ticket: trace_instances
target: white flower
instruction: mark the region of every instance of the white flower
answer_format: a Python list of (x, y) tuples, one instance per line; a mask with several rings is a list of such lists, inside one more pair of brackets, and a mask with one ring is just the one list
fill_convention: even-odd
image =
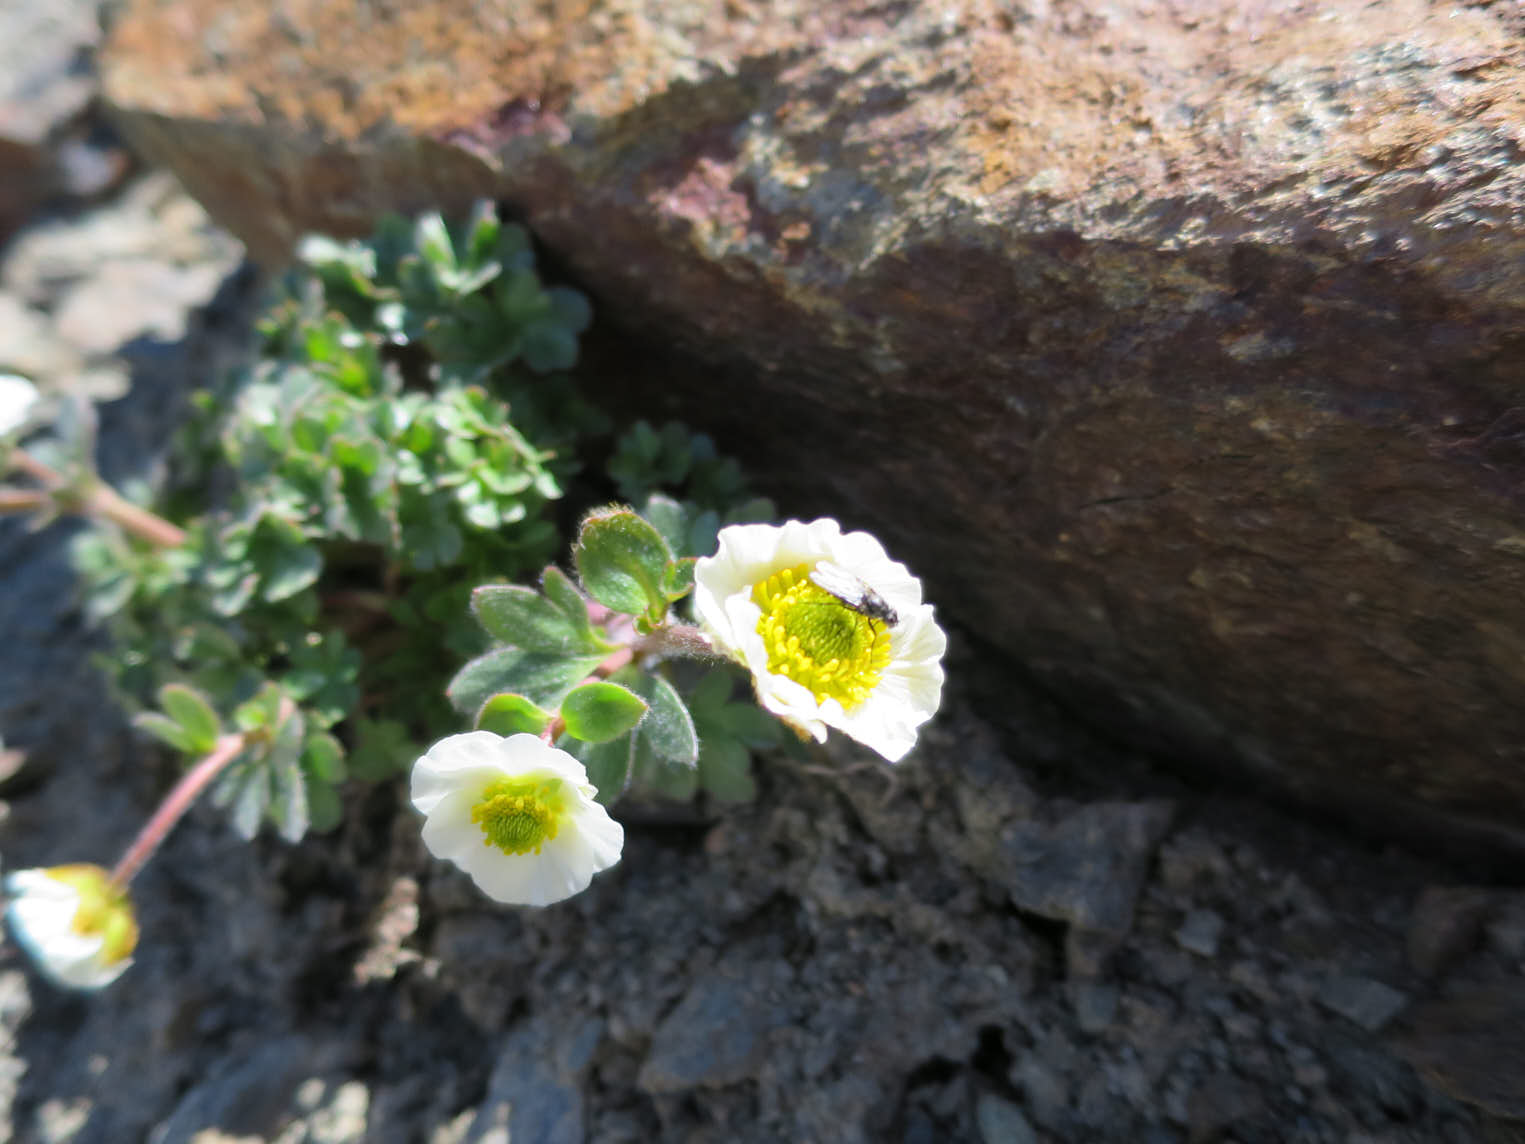
[(596, 789), (589, 782), (581, 761), (527, 733), (502, 737), (484, 730), (451, 736), (433, 745), (413, 766), (410, 794), (415, 808), (426, 816), (421, 835), (432, 854), (459, 864), (488, 896), (505, 903), (545, 906), (585, 890), (594, 874), (615, 864), (621, 856), (624, 829), (595, 801)]
[(48, 978), (61, 986), (78, 989), (98, 989), (114, 981), (132, 962), (131, 954), (137, 943), (138, 930), (127, 894), (110, 882), (108, 873), (98, 866), (81, 864), (15, 871), (5, 879), (5, 889), (12, 898), (5, 914), (12, 934)]
[(811, 522), (787, 521), (782, 527), (755, 523), (722, 528), (716, 555), (698, 560), (695, 570), (695, 607), (700, 624), (719, 649), (750, 670), (762, 706), (806, 734), (824, 742), (827, 726), (836, 727), (894, 763), (914, 746), (918, 727), (934, 714), (940, 702), (946, 636), (933, 620), (933, 607), (922, 602), (920, 582), (901, 564), (890, 560), (878, 540), (865, 532), (842, 533), (836, 520), (826, 518)]
[(12, 374), (0, 373), (0, 437), (4, 437), (25, 425), (39, 399), (39, 393), (33, 384), (22, 377)]

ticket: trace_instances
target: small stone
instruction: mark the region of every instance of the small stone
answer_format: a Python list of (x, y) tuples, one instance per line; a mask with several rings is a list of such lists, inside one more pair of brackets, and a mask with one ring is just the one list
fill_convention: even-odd
[(1194, 832), (1185, 832), (1171, 838), (1161, 846), (1159, 858), (1160, 879), (1166, 888), (1175, 893), (1182, 894), (1191, 892), (1212, 881), (1229, 877), (1232, 869), (1231, 863), (1220, 847), (1208, 837)]
[(1211, 959), (1216, 956), (1225, 922), (1221, 916), (1211, 910), (1200, 909), (1189, 911), (1175, 935), (1176, 943), (1187, 951)]
[(358, 1081), (352, 1080), (341, 1084), (323, 1106), (315, 1111), (308, 1122), (305, 1144), (345, 1144), (365, 1137), (370, 1104), (370, 1092), (366, 1085)]
[(473, 1140), (529, 1140), (552, 1144), (582, 1144), (586, 1137), (584, 1105), (580, 1075), (587, 1062), (584, 1027), (569, 1031), (553, 1018), (538, 1015), (517, 1026), (503, 1044), (488, 1083), (487, 1092), (467, 1138)]
[(1405, 1022), (1406, 1028), (1395, 1044), (1399, 1052), (1426, 1082), (1447, 1095), (1496, 1116), (1525, 1121), (1525, 1026), (1525, 984), (1511, 984), (1485, 988), (1417, 1006)]
[(1070, 1098), (1069, 1086), (1064, 1077), (1035, 1053), (1024, 1058), (1013, 1070), (1013, 1080), (1022, 1092), (1026, 1103), (1034, 1118), (1040, 1125), (1051, 1129), (1059, 1124), (1069, 1106)]
[(1038, 1144), (1038, 1136), (1018, 1106), (995, 1095), (986, 1093), (979, 1097), (976, 1106), (976, 1121), (983, 1144)]
[(636, 1082), (643, 1091), (656, 1094), (680, 1091), (698, 1086), (717, 1086), (736, 1083), (749, 1076), (754, 1060), (765, 1051), (767, 1034), (791, 1020), (782, 1000), (787, 995), (787, 966), (721, 966), (699, 980), (656, 1029), (648, 1056)]
[(1492, 899), (1488, 891), (1471, 887), (1430, 886), (1423, 890), (1416, 901), (1411, 914), (1407, 936), (1407, 954), (1410, 965), (1420, 974), (1432, 976), (1476, 946), (1480, 936), (1483, 921)]
[(1077, 1023), (1084, 1032), (1094, 1035), (1104, 1031), (1113, 1023), (1117, 1013), (1120, 991), (1116, 985), (1081, 982), (1071, 988), (1071, 997)]
[(1236, 1123), (1257, 1116), (1263, 1108), (1263, 1098), (1258, 1088), (1231, 1074), (1220, 1074), (1204, 1079), (1195, 1087), (1187, 1101), (1186, 1118), (1188, 1137), (1191, 1144), (1203, 1144), (1218, 1139), (1226, 1129)]
[(1065, 963), (1067, 976), (1072, 981), (1088, 981), (1097, 979), (1105, 975), (1111, 963), (1113, 956), (1121, 945), (1125, 935), (1086, 929), (1072, 925), (1065, 934)]
[(134, 338), (149, 337), (170, 343), (185, 337), (188, 310), (208, 303), (227, 269), (212, 262), (181, 268), (151, 259), (124, 259), (104, 263), (95, 275), (68, 292), (60, 302), (56, 318), (57, 331), (65, 340), (89, 353), (108, 354)]
[(1084, 805), (1051, 824), (1027, 821), (1010, 824), (1001, 838), (1002, 875), (1015, 905), (1043, 917), (1066, 921), (1084, 930), (1124, 934), (1131, 928), (1136, 901), (1155, 848), (1169, 826), (1173, 811), (1172, 803), (1155, 801), (1131, 803), (1096, 803)]
[(0, 371), (19, 373), (34, 380), (58, 376), (75, 368), (81, 360), (78, 351), (53, 332), (50, 320), (44, 313), (25, 304), (13, 294), (0, 291)]
[(1404, 993), (1376, 980), (1355, 975), (1341, 975), (1329, 978), (1316, 996), (1319, 1004), (1371, 1032), (1379, 1031), (1407, 1006), (1408, 998)]

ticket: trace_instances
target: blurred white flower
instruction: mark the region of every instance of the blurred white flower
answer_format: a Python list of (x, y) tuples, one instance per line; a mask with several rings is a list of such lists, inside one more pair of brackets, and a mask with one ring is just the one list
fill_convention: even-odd
[(97, 989), (113, 982), (132, 962), (131, 954), (137, 943), (138, 929), (127, 893), (111, 883), (108, 872), (96, 865), (79, 864), (15, 871), (4, 880), (10, 900), (5, 916), (14, 939), (24, 948), (44, 975), (59, 985), (77, 989)]
[(947, 638), (934, 621), (932, 606), (923, 603), (920, 582), (901, 564), (890, 560), (878, 540), (866, 532), (842, 533), (836, 520), (825, 518), (810, 522), (790, 521), (781, 526), (754, 524), (730, 526), (720, 530), (716, 555), (698, 560), (695, 570), (695, 608), (700, 624), (718, 648), (751, 671), (760, 704), (795, 728), (823, 742), (827, 726), (836, 727), (894, 763), (914, 746), (918, 730), (938, 709), (944, 676), (941, 664)]
[(14, 374), (0, 373), (0, 438), (9, 435), (26, 424), (39, 399), (39, 394), (35, 386), (24, 378)]
[(426, 816), (421, 835), (432, 854), (459, 864), (488, 896), (505, 903), (544, 906), (585, 890), (594, 874), (615, 864), (622, 854), (623, 829), (598, 802), (581, 761), (527, 733), (503, 737), (485, 730), (451, 736), (433, 745), (413, 766), (410, 795), (415, 808)]

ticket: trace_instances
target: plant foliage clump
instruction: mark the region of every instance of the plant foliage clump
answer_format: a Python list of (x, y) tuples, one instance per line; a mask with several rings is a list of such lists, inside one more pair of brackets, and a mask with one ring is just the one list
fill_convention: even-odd
[[(693, 557), (709, 552), (723, 523), (769, 518), (772, 506), (749, 497), (739, 471), (702, 434), (641, 423), (618, 439), (606, 466), (592, 464), (609, 439), (608, 419), (578, 396), (570, 378), (591, 309), (578, 291), (542, 283), (528, 235), (483, 204), (456, 226), (431, 213), (414, 222), (389, 218), (368, 242), (308, 238), (259, 325), (260, 351), (252, 366), (197, 395), (193, 417), (176, 444), (177, 472), (162, 511), (184, 528), (184, 543), (165, 547), (107, 527), (83, 532), (75, 546), (91, 615), (108, 623), (116, 647), (104, 661), (118, 691), (145, 729), (192, 758), (241, 735), (240, 755), (222, 771), (211, 794), (247, 838), (268, 820), (289, 840), (338, 823), (345, 778), (384, 778), (411, 764), (419, 745), (457, 728), (461, 711), (488, 727), (534, 725), (536, 705), (557, 705), (609, 652), (576, 585), (548, 562), (567, 545), (561, 527), (587, 506), (564, 504), (575, 477), (591, 496), (639, 502), (675, 579), (653, 588), (667, 601), (686, 593)], [(701, 785), (723, 799), (751, 797), (748, 749), (776, 741), (777, 724), (732, 697), (736, 672), (722, 665), (685, 675), (686, 704), (667, 677), (630, 671), (563, 705), (569, 735), (616, 795), (638, 780), (659, 794), (688, 799)], [(559, 651), (554, 680), (540, 672), (538, 637)], [(643, 706), (639, 728), (621, 725), (637, 708), (609, 689), (625, 685)], [(543, 594), (505, 586), (540, 574)]]

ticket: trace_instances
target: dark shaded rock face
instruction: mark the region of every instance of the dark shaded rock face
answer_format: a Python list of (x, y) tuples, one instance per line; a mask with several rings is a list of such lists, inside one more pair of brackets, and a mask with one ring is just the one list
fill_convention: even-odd
[(1377, 818), (1479, 826), (1525, 840), (1525, 517), (1525, 400), (1525, 50), (1507, 5), (1367, 4), (1015, 4), (612, 2), (527, 7), (440, 0), (410, 6), (286, 4), (283, 18), (225, 0), (126, 3), (104, 69), (106, 90), (130, 135), (268, 260), (309, 227), (357, 233), (381, 210), (495, 194), (513, 205), (595, 293), (608, 323), (677, 346), (702, 367), (662, 375), (663, 397), (774, 475), (774, 491), (874, 528), (925, 577), (947, 614), (986, 635), (1102, 723)]

